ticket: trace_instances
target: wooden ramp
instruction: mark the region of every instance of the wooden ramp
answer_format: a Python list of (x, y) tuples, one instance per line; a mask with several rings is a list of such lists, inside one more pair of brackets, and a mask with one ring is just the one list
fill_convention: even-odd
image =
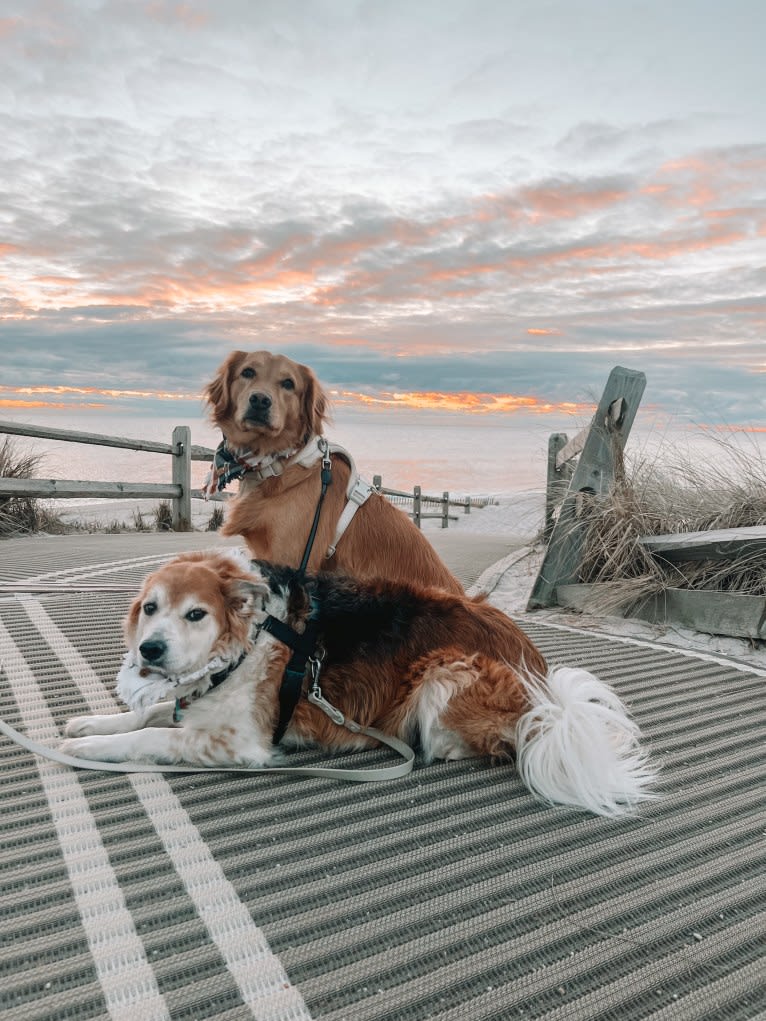
[[(512, 769), (480, 760), (417, 766), (406, 780), (361, 786), (319, 779), (198, 774), (185, 776), (125, 775), (72, 770), (41, 760), (1, 737), (0, 811), (0, 1016), (11, 1021), (247, 1021), (491, 1021), (519, 1017), (550, 1021), (748, 1019), (766, 1017), (763, 753), (766, 721), (765, 676), (690, 656), (566, 630), (529, 618), (521, 622), (552, 662), (586, 666), (612, 682), (632, 707), (662, 768), (662, 798), (632, 819), (614, 822), (535, 803)], [(130, 593), (67, 592), (18, 594), (0, 599), (0, 716), (19, 729), (54, 745), (68, 716), (114, 707), (113, 680), (123, 653), (118, 626)], [(69, 582), (133, 580), (161, 550), (127, 556), (114, 546), (105, 561), (72, 552), (76, 564), (6, 557), (4, 576), (31, 584), (56, 571)], [(344, 758), (344, 762), (386, 761), (381, 753)]]

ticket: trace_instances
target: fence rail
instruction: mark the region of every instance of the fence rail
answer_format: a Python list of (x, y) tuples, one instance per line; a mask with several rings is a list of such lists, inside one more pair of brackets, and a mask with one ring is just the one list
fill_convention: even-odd
[[(444, 491), (441, 496), (424, 495), (419, 485), (414, 486), (411, 492), (382, 487), (382, 477), (376, 474), (373, 478), (373, 484), (378, 491), (394, 503), (408, 504), (412, 502), (412, 510), (409, 515), (418, 528), (421, 528), (421, 522), (425, 519), (441, 519), (442, 528), (448, 528), (449, 522), (458, 520), (458, 516), (449, 513), (451, 507), (464, 507), (464, 514), (469, 514), (472, 508), (483, 508), (491, 502), (488, 498), (473, 498), (469, 496), (464, 499), (451, 498), (448, 491)], [(439, 506), (438, 512), (423, 511), (423, 505), (430, 506)]]
[[(210, 448), (192, 444), (190, 430), (187, 426), (174, 426), (171, 443), (167, 443), (34, 425), (0, 420), (0, 434), (5, 434), (134, 450), (172, 456), (171, 483), (139, 483), (6, 477), (0, 476), (0, 500), (20, 497), (64, 499), (89, 498), (120, 499), (168, 499), (171, 503), (172, 529), (179, 531), (191, 528), (191, 498), (202, 498), (201, 490), (191, 488), (191, 461), (212, 461), (214, 451)], [(423, 494), (419, 485), (410, 492), (383, 488), (381, 477), (376, 475), (373, 482), (379, 492), (396, 502), (412, 502), (411, 517), (419, 529), (424, 518), (441, 518), (443, 528), (447, 528), (450, 520), (457, 521), (457, 515), (450, 515), (450, 508), (462, 506), (467, 515), (473, 507), (485, 507), (491, 500), (482, 498), (452, 499), (446, 491), (440, 497)], [(438, 512), (423, 510), (424, 506), (439, 506)], [(220, 496), (211, 499), (226, 499)]]

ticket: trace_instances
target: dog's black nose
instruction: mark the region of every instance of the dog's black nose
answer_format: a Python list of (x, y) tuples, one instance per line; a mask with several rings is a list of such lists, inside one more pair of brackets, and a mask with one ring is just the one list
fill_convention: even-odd
[(148, 639), (139, 645), (139, 651), (144, 660), (151, 663), (157, 663), (163, 658), (167, 650), (167, 646), (165, 642), (159, 639)]
[(249, 396), (249, 403), (253, 409), (259, 412), (263, 412), (268, 411), (272, 404), (272, 400), (270, 396), (264, 393), (256, 392)]

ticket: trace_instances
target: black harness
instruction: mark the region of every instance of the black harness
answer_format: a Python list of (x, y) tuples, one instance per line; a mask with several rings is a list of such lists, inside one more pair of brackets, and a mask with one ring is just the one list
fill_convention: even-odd
[[(281, 683), (279, 693), (279, 716), (272, 740), (273, 745), (278, 745), (285, 733), (301, 695), (307, 668), (311, 664), (313, 680), (317, 682), (322, 658), (316, 654), (319, 628), (317, 601), (311, 596), (311, 609), (303, 632), (298, 632), (284, 622), (269, 614), (259, 627), (293, 650)], [(295, 578), (299, 582), (303, 582), (313, 546), (327, 489), (332, 481), (330, 450), (324, 446), (321, 475), (321, 491), (301, 563)]]

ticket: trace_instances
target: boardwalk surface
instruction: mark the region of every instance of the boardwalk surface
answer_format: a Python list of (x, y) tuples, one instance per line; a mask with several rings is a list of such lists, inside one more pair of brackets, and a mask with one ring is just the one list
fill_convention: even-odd
[[(521, 622), (552, 662), (586, 666), (614, 684), (633, 709), (662, 768), (662, 798), (631, 819), (613, 822), (533, 802), (511, 768), (480, 760), (417, 766), (406, 780), (363, 785), (281, 776), (111, 774), (70, 770), (36, 757), (0, 736), (0, 1017), (15, 1021), (248, 1021), (491, 1021), (519, 1017), (555, 1021), (766, 1018), (764, 799), (765, 677), (710, 661), (551, 627), (532, 616)], [(122, 655), (119, 626), (130, 592), (75, 591), (86, 584), (132, 585), (167, 554), (221, 541), (198, 533), (187, 536), (113, 536), (7, 541), (0, 544), (0, 580), (28, 590), (0, 596), (0, 717), (44, 743), (55, 744), (68, 716), (114, 708), (113, 679)], [(444, 557), (466, 584), (507, 551), (495, 538), (434, 535)], [(381, 753), (353, 759), (385, 761)]]

